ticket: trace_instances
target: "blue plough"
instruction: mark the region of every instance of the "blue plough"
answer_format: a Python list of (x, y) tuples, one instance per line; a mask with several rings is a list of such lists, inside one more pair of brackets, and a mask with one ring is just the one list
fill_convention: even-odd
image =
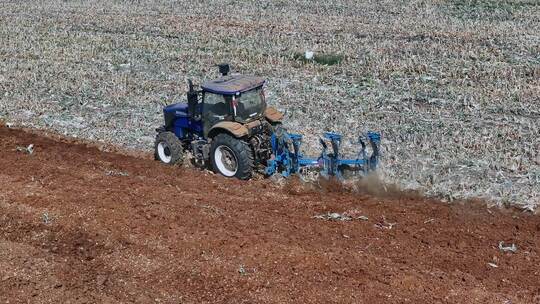
[[(322, 146), (322, 152), (318, 158), (314, 158), (304, 157), (300, 150), (302, 135), (290, 133), (281, 128), (277, 128), (271, 138), (271, 144), (274, 157), (268, 161), (265, 171), (266, 175), (272, 175), (278, 173), (285, 177), (299, 173), (302, 168), (310, 167), (318, 169), (323, 177), (335, 177), (342, 180), (347, 172), (358, 172), (365, 175), (377, 168), (379, 155), (380, 134), (375, 132), (368, 132), (364, 138), (360, 135), (358, 142), (361, 147), (356, 159), (342, 159), (339, 151), (342, 139), (341, 135), (331, 132), (324, 133), (324, 138), (320, 138), (320, 142)], [(365, 137), (373, 149), (371, 155), (367, 155)], [(330, 153), (327, 142), (330, 142), (332, 150)]]

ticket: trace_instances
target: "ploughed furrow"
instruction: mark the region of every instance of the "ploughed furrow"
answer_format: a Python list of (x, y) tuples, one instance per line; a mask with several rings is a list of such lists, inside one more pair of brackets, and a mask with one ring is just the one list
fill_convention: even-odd
[(540, 232), (539, 216), (511, 210), (488, 209), (483, 202), (445, 203), (396, 191), (390, 195), (379, 196), (332, 189), (332, 185), (320, 189), (303, 185), (294, 179), (282, 185), (268, 180), (240, 181), (185, 167), (166, 167), (148, 157), (136, 157), (121, 153), (104, 152), (96, 146), (43, 136), (38, 133), (0, 127), (0, 302), (143, 303), (266, 303), (505, 303), (533, 303), (540, 299), (538, 286), (540, 241), (535, 235)]

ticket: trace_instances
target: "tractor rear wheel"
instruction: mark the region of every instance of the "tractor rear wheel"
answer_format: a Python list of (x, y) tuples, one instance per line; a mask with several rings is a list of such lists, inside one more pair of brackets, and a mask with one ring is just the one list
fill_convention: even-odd
[(213, 138), (210, 150), (210, 156), (214, 172), (219, 173), (227, 177), (235, 177), (241, 179), (249, 179), (252, 175), (254, 160), (252, 149), (248, 143), (240, 139), (235, 138), (228, 134), (222, 133)]
[(161, 161), (166, 164), (170, 165), (181, 164), (183, 159), (183, 149), (181, 141), (177, 138), (175, 134), (171, 132), (161, 132), (156, 136), (155, 145), (155, 159)]

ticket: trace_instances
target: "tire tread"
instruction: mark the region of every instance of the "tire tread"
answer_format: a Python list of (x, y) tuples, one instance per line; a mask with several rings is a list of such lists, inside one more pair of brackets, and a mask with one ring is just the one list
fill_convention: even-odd
[(214, 152), (217, 147), (222, 144), (229, 146), (233, 151), (233, 152), (239, 154), (236, 156), (238, 163), (238, 169), (234, 177), (245, 180), (251, 178), (252, 176), (254, 164), (254, 156), (250, 145), (244, 140), (235, 138), (230, 135), (225, 133), (221, 133), (213, 138), (210, 151), (213, 169), (216, 173), (220, 173), (215, 164), (214, 156)]
[(159, 160), (158, 151), (158, 144), (161, 142), (166, 142), (171, 150), (171, 156), (172, 154), (171, 162), (166, 165), (172, 165), (181, 164), (183, 161), (183, 147), (181, 141), (177, 138), (175, 134), (169, 131), (165, 132), (161, 132), (157, 134), (154, 147), (154, 156), (156, 160)]

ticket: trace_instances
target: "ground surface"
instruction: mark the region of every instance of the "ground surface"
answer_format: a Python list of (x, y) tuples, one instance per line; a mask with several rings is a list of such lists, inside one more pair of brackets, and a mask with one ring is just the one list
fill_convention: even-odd
[[(101, 151), (97, 148), (0, 127), (0, 303), (7, 303), (274, 303), (540, 303), (540, 238), (540, 217), (528, 213), (486, 208), (484, 203), (446, 204), (396, 192), (386, 197), (321, 189), (310, 189), (295, 182), (281, 186), (268, 180), (246, 182), (228, 179), (195, 169), (164, 166), (149, 159)], [(364, 220), (330, 221), (313, 217), (331, 212), (346, 213), (353, 217), (366, 216)], [(498, 247), (500, 241), (517, 244), (517, 253), (502, 252)], [(34, 144), (32, 155), (16, 149)]]
[[(54, 130), (67, 135), (145, 149), (151, 149), (154, 129), (162, 123), (161, 103), (185, 101), (186, 79), (191, 78), (196, 84), (217, 75), (216, 63), (229, 62), (235, 72), (266, 77), (268, 101), (286, 113), (286, 125), (292, 131), (304, 134), (306, 151), (315, 156), (319, 151), (317, 136), (329, 129), (345, 134), (347, 143), (368, 129), (382, 132), (385, 178), (409, 188), (421, 189), (431, 195), (443, 196), (448, 200), (466, 197), (484, 197), (502, 204), (512, 204), (531, 209), (540, 203), (540, 70), (540, 0), (347, 0), (315, 1), (309, 0), (217, 1), (159, 0), (28, 1), (0, 1), (0, 117), (13, 124)], [(306, 51), (339, 57), (343, 60), (333, 66), (297, 60)]]

